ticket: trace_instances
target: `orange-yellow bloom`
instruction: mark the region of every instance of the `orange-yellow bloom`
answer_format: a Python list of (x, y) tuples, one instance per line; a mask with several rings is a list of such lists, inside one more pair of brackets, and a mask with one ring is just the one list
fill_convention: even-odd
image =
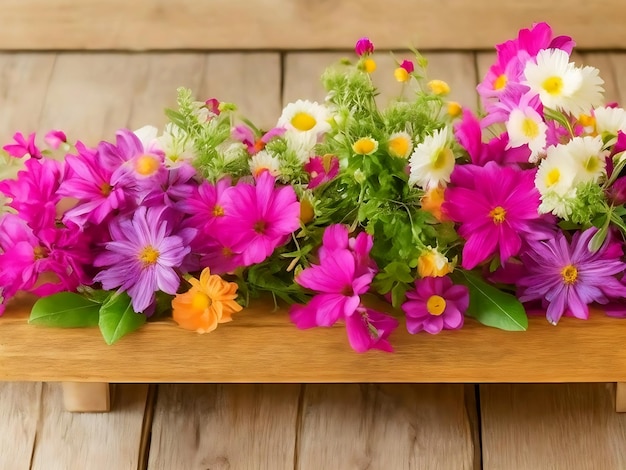
[(437, 251), (436, 249), (430, 247), (422, 253), (418, 259), (417, 266), (418, 273), (422, 278), (427, 277), (442, 277), (452, 272), (452, 266), (445, 256)]
[(210, 275), (210, 268), (205, 268), (202, 272), (199, 280), (192, 277), (189, 281), (192, 287), (185, 293), (179, 294), (172, 300), (173, 318), (182, 328), (196, 331), (200, 333), (206, 333), (214, 330), (218, 324), (232, 321), (231, 314), (243, 309), (235, 300), (237, 296), (237, 284), (225, 281), (218, 275)]
[(448, 219), (442, 212), (441, 208), (444, 201), (444, 188), (439, 187), (435, 187), (424, 194), (421, 200), (421, 205), (422, 209), (432, 214), (438, 221), (442, 222), (448, 220)]

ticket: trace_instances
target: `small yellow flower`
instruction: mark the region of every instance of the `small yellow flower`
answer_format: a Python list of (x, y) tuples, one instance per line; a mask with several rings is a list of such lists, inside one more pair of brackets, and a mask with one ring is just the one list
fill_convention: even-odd
[(376, 70), (377, 66), (376, 62), (372, 59), (370, 58), (366, 58), (368, 59), (363, 60), (363, 68), (366, 72), (370, 74), (374, 72)]
[(301, 223), (305, 225), (313, 220), (315, 216), (313, 205), (309, 197), (304, 195), (300, 202), (300, 219)]
[(379, 145), (378, 142), (370, 137), (363, 137), (356, 141), (352, 146), (354, 152), (359, 155), (370, 155), (377, 150)]
[(418, 259), (417, 266), (418, 274), (422, 277), (442, 277), (452, 272), (452, 266), (446, 257), (435, 249), (428, 246), (428, 249), (422, 253)]
[(401, 158), (408, 158), (413, 150), (413, 142), (411, 136), (406, 132), (397, 132), (390, 136), (387, 144), (389, 153), (392, 157)]
[(427, 85), (432, 92), (436, 95), (443, 96), (450, 94), (450, 87), (445, 81), (441, 80), (430, 80)]
[(397, 81), (402, 83), (406, 82), (410, 79), (410, 75), (406, 69), (402, 67), (397, 67), (394, 72), (394, 76)]
[(462, 113), (462, 107), (459, 103), (454, 101), (449, 101), (447, 107), (447, 112), (450, 117), (454, 118), (459, 117)]
[(436, 187), (431, 189), (425, 193), (421, 200), (421, 208), (425, 211), (431, 213), (438, 221), (443, 222), (447, 219), (442, 212), (441, 208), (444, 201), (444, 195), (445, 189), (441, 187)]

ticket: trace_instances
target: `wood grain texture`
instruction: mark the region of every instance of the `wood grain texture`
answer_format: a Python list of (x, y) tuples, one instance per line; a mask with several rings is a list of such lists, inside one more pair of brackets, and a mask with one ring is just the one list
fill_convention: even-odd
[(490, 2), (486, 0), (450, 0), (443, 4), (427, 0), (391, 0), (384, 2), (373, 0), (346, 0), (310, 2), (306, 0), (174, 0), (167, 2), (159, 0), (86, 0), (69, 4), (61, 0), (8, 0), (2, 5), (3, 26), (0, 32), (0, 48), (9, 49), (239, 49), (305, 49), (350, 48), (358, 37), (369, 34), (380, 49), (402, 47), (472, 49), (488, 48), (515, 35), (519, 27), (528, 27), (535, 21), (549, 21), (558, 33), (572, 35), (581, 46), (589, 48), (624, 48), (626, 37), (622, 23), (626, 12), (626, 5), (620, 0), (606, 0), (600, 3), (592, 3), (582, 0), (545, 2), (540, 0)]
[(41, 406), (42, 390), (42, 383), (0, 383), (0, 434), (2, 438), (0, 442), (0, 469), (25, 470), (30, 469), (31, 460), (34, 448)]
[(615, 384), (575, 384), (543, 385), (481, 385), (482, 436), (483, 448), (483, 469), (488, 470), (513, 469), (518, 470), (534, 470), (538, 469), (569, 470), (626, 469), (626, 415), (615, 413)]
[(116, 393), (116, 405), (113, 411), (108, 413), (75, 413), (63, 412), (63, 402), (60, 384), (43, 384), (44, 390), (42, 402), (42, 414), (34, 452), (32, 466), (32, 470), (60, 470), (89, 468), (90, 470), (127, 469), (134, 469), (138, 467), (142, 425), (148, 385), (120, 385)]
[(104, 382), (62, 382), (64, 410), (71, 412), (108, 412), (111, 408), (111, 384)]
[[(237, 469), (248, 470), (290, 470), (294, 468), (294, 443), (296, 439), (296, 423), (300, 385), (160, 385), (155, 409), (148, 467), (152, 470), (164, 469), (217, 470)], [(211, 362), (219, 359), (208, 349), (204, 356), (196, 359)]]
[[(375, 351), (360, 355), (350, 349), (343, 326), (300, 331), (290, 323), (285, 308), (273, 313), (269, 304), (257, 303), (238, 314), (232, 322), (207, 335), (201, 335), (178, 328), (171, 322), (151, 323), (112, 346), (106, 346), (97, 329), (54, 330), (28, 325), (26, 319), (31, 304), (23, 303), (9, 307), (0, 322), (0, 380), (88, 381), (111, 382), (291, 382), (400, 382), (423, 383), (488, 382), (609, 382), (626, 381), (626, 357), (623, 353), (623, 338), (626, 334), (626, 321), (606, 317), (596, 311), (588, 321), (565, 318), (555, 327), (549, 325), (544, 318), (531, 318), (528, 332), (508, 332), (482, 326), (469, 319), (463, 330), (443, 332), (438, 335), (410, 335), (401, 326), (391, 337), (396, 352), (392, 354)], [(217, 352), (220, 360), (199, 361), (208, 351)]]
[(338, 469), (442, 469), (469, 470), (474, 468), (473, 462), (474, 452), (468, 416), (464, 404), (464, 390), (462, 385), (408, 385), (392, 384), (326, 385), (306, 385), (299, 439), (297, 470)]

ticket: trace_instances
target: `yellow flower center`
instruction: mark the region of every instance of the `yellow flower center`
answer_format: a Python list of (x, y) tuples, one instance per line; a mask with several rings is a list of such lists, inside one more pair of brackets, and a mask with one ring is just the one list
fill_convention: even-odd
[(100, 186), (100, 188), (101, 194), (106, 197), (106, 196), (110, 195), (111, 192), (113, 188), (112, 187), (109, 183), (105, 182)]
[(454, 158), (451, 149), (447, 148), (442, 148), (438, 150), (438, 151), (435, 157), (432, 162), (432, 166), (434, 170), (439, 170), (443, 168), (448, 164), (449, 160)]
[(563, 81), (561, 77), (553, 76), (548, 78), (542, 83), (542, 87), (545, 91), (551, 95), (556, 96), (562, 94), (563, 85)]
[(574, 284), (578, 277), (578, 271), (576, 267), (570, 264), (562, 268), (561, 274), (564, 283), (568, 285)]
[(492, 219), (495, 224), (500, 224), (504, 222), (505, 221), (506, 211), (502, 206), (497, 206), (489, 212), (489, 215)]
[(212, 302), (211, 298), (207, 294), (203, 292), (196, 292), (193, 296), (191, 304), (194, 310), (204, 311), (206, 309), (211, 306)]
[(151, 265), (154, 265), (157, 261), (160, 255), (159, 251), (152, 246), (148, 245), (141, 250), (138, 257), (140, 261), (144, 264), (144, 268)]
[(405, 70), (403, 67), (399, 67), (395, 69), (394, 74), (395, 79), (399, 82), (405, 82), (409, 80), (410, 76), (406, 69)]
[(503, 89), (506, 85), (508, 81), (508, 77), (504, 74), (500, 74), (496, 79), (493, 84), (494, 91), (495, 90), (499, 90)]
[(587, 127), (595, 127), (596, 122), (595, 117), (591, 116), (592, 115), (581, 114), (579, 117), (579, 121), (582, 126)]
[(539, 134), (539, 125), (533, 120), (531, 118), (525, 117), (522, 123), (522, 132), (527, 138), (532, 139), (536, 138)]
[(135, 169), (137, 173), (143, 176), (149, 176), (155, 173), (159, 169), (160, 165), (159, 160), (155, 157), (151, 155), (143, 155), (138, 157), (135, 163)]
[(36, 246), (33, 250), (33, 255), (35, 260), (39, 260), (47, 257), (48, 255), (48, 249), (42, 246)]
[(213, 207), (212, 214), (215, 218), (216, 217), (224, 216), (224, 211), (223, 207), (219, 206), (220, 205), (216, 205)]
[(438, 295), (431, 295), (428, 300), (426, 307), (428, 312), (432, 315), (438, 316), (442, 314), (445, 310), (446, 306), (446, 300), (442, 297)]
[(367, 73), (372, 73), (376, 70), (377, 66), (376, 62), (373, 59), (369, 58), (363, 61), (363, 65), (364, 69)]
[(353, 145), (353, 149), (356, 154), (363, 155), (368, 155), (372, 153), (377, 149), (378, 143), (374, 139), (367, 137), (357, 140)]
[(549, 187), (559, 182), (561, 175), (560, 171), (558, 168), (554, 168), (548, 172), (545, 179), (546, 186)]
[(316, 119), (310, 114), (306, 112), (297, 112), (292, 118), (290, 122), (292, 126), (296, 129), (300, 131), (308, 131), (314, 128), (317, 123)]
[(388, 146), (389, 152), (393, 157), (402, 158), (407, 158), (412, 146), (411, 141), (405, 136), (401, 135), (392, 139), (388, 142)]

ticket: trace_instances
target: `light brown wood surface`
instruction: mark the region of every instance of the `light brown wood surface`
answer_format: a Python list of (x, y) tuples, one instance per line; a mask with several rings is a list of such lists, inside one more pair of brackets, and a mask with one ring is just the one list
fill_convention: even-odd
[(0, 469), (29, 470), (31, 462), (40, 413), (42, 390), (42, 383), (24, 383), (0, 382), (0, 437)]
[[(197, 469), (290, 470), (294, 468), (297, 417), (300, 385), (160, 385), (153, 423), (148, 470), (168, 470), (176, 468), (193, 470)], [(210, 362), (220, 359), (208, 350), (204, 357), (198, 359)]]
[(463, 470), (474, 470), (474, 454), (470, 421), (464, 402), (464, 387), (460, 385), (431, 385), (321, 384), (317, 385), (305, 385), (297, 452), (298, 456), (297, 470), (338, 469), (395, 469), (400, 470), (433, 468)]
[(111, 389), (112, 385), (106, 382), (63, 382), (62, 384), (64, 409), (71, 412), (107, 412), (111, 410), (112, 393)]
[(380, 49), (414, 46), (424, 49), (485, 49), (507, 39), (519, 29), (538, 21), (548, 21), (562, 34), (574, 35), (580, 45), (589, 48), (623, 48), (626, 41), (623, 20), (626, 15), (626, 7), (621, 0), (606, 0), (598, 2), (560, 0), (551, 2), (532, 0), (521, 2), (506, 0), (501, 2), (452, 0), (442, 4), (431, 0), (346, 0), (309, 2), (305, 0), (172, 0), (168, 2), (157, 0), (86, 0), (70, 3), (59, 0), (10, 0), (2, 5), (3, 27), (0, 31), (0, 49), (99, 49), (103, 50), (120, 49), (140, 50), (151, 49), (306, 49), (351, 48), (358, 37), (369, 34)]

